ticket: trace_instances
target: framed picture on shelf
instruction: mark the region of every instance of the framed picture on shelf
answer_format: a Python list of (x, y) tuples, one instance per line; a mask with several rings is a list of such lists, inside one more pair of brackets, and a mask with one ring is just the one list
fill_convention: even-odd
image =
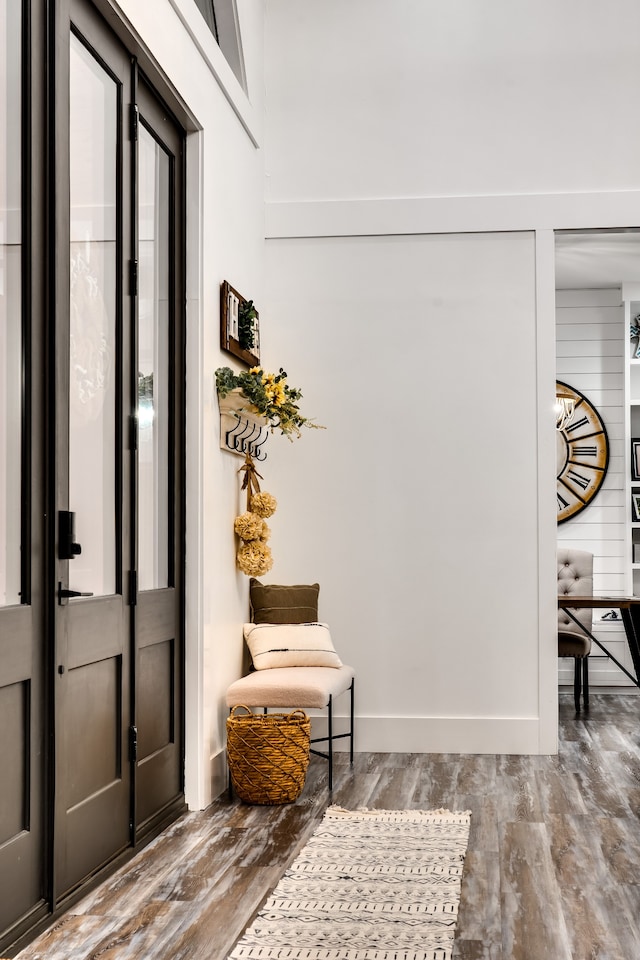
[(632, 492), (632, 522), (640, 522), (640, 492)]
[(220, 320), (220, 343), (221, 349), (231, 354), (250, 367), (260, 366), (260, 336), (259, 315), (253, 304), (253, 300), (248, 300), (236, 291), (226, 280), (221, 285)]
[(631, 478), (635, 481), (640, 481), (640, 438), (632, 438), (631, 443)]

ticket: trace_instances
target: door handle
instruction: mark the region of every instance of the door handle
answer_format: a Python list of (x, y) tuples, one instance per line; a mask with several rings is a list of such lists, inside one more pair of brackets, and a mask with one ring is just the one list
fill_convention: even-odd
[(84, 592), (71, 589), (63, 588), (61, 582), (58, 583), (58, 604), (61, 605), (63, 600), (75, 597), (89, 597), (95, 595), (91, 592)]

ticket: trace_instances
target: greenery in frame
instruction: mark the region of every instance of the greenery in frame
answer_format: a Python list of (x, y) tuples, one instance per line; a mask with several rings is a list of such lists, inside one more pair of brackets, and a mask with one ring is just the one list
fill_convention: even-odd
[(255, 320), (259, 317), (252, 300), (241, 301), (238, 308), (238, 341), (241, 348), (245, 350), (252, 350), (255, 345)]

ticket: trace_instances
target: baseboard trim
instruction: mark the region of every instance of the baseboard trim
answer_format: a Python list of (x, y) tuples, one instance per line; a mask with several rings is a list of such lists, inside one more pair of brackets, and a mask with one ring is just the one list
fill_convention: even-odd
[[(354, 751), (359, 752), (512, 754), (536, 755), (550, 752), (541, 748), (540, 720), (535, 717), (367, 717), (357, 716), (355, 722)], [(321, 735), (326, 729), (326, 721), (313, 717), (313, 736)], [(348, 727), (348, 718), (336, 716), (334, 720), (334, 730), (341, 732)], [(344, 751), (349, 749), (349, 741), (345, 739), (336, 743), (336, 750)]]
[[(359, 753), (423, 753), (544, 755), (557, 752), (541, 748), (540, 720), (536, 717), (371, 717), (356, 716), (355, 723), (354, 752)], [(211, 757), (211, 797), (219, 797), (227, 788), (226, 751), (222, 751)], [(312, 715), (312, 737), (326, 735), (326, 717)], [(348, 717), (334, 714), (334, 733), (348, 730)], [(334, 743), (336, 752), (349, 751), (349, 739), (342, 739)]]
[(223, 749), (210, 757), (210, 795), (212, 800), (220, 796), (228, 787), (228, 769), (227, 764), (226, 749)]

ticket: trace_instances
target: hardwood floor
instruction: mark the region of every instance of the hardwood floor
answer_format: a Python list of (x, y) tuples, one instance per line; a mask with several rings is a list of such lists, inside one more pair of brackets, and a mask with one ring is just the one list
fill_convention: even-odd
[(357, 754), (352, 770), (344, 753), (337, 757), (333, 796), (327, 794), (325, 761), (313, 757), (303, 794), (294, 805), (258, 808), (220, 798), (207, 811), (187, 814), (17, 956), (24, 960), (223, 960), (283, 871), (309, 837), (330, 801), (346, 807), (471, 809), (472, 819), (454, 956), (459, 960), (628, 960), (640, 959), (640, 696), (592, 694), (590, 713), (575, 717), (571, 695), (561, 695), (561, 745), (558, 757), (403, 754)]

